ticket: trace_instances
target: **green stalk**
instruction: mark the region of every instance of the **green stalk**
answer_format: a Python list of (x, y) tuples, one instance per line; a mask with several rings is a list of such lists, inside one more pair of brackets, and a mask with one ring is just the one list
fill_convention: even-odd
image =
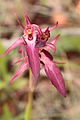
[(25, 118), (25, 120), (31, 120), (32, 116), (32, 106), (33, 96), (33, 92), (29, 92), (28, 99), (28, 103), (26, 107)]
[(28, 104), (26, 106), (25, 116), (25, 120), (31, 120), (32, 118), (32, 109), (33, 97), (33, 92), (30, 86), (31, 86), (32, 80), (32, 73), (30, 69), (29, 73), (30, 72), (29, 84), (29, 88), (28, 99)]

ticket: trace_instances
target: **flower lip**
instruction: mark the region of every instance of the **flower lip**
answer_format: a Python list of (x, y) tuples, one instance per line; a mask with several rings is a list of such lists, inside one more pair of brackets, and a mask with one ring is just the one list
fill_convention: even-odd
[(31, 26), (27, 26), (24, 31), (25, 34), (32, 34), (33, 32), (33, 30)]
[(32, 31), (29, 27), (26, 32), (29, 34), (32, 34)]
[(28, 40), (32, 40), (33, 39), (33, 35), (32, 34), (28, 34)]
[(47, 27), (45, 31), (42, 33), (41, 40), (46, 40), (47, 41), (49, 39), (50, 35), (49, 27)]
[[(24, 32), (25, 32), (25, 37), (26, 35), (28, 40), (32, 40), (33, 38), (33, 31), (32, 27), (27, 27)], [(24, 39), (25, 39), (25, 38), (24, 37)]]

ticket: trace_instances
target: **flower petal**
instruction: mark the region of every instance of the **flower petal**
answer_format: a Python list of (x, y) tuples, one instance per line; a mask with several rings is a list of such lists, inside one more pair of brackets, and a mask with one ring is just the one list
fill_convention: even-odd
[(56, 51), (56, 46), (55, 45), (51, 43), (47, 43), (46, 46), (47, 44), (47, 48), (48, 46), (50, 50), (50, 47), (55, 53)]
[(41, 29), (38, 25), (34, 24), (32, 24), (32, 27), (37, 34), (38, 32), (38, 35), (41, 35), (42, 34), (42, 30)]
[(29, 18), (25, 12), (25, 18), (27, 26), (30, 25), (31, 25), (30, 19)]
[(21, 22), (15, 12), (15, 15), (17, 19), (18, 22), (24, 31), (25, 28)]
[(48, 77), (51, 81), (52, 83), (63, 96), (66, 96), (66, 92), (64, 80), (62, 75), (59, 69), (53, 61), (46, 55), (44, 51), (41, 53), (41, 59), (44, 64), (45, 68), (45, 71)]
[(53, 27), (49, 28), (50, 31), (52, 31), (57, 28), (58, 24), (58, 21)]
[(28, 63), (23, 63), (19, 70), (17, 71), (15, 75), (11, 78), (10, 83), (11, 84), (19, 77), (21, 76), (24, 71), (28, 68)]
[(45, 65), (45, 71), (48, 77), (51, 81), (52, 83), (63, 96), (66, 96), (66, 93), (64, 81), (63, 77), (59, 69), (55, 64), (56, 63), (52, 63), (49, 65)]
[(55, 45), (55, 44), (60, 36), (60, 34), (58, 34), (50, 43)]
[[(49, 28), (49, 31), (52, 31), (56, 29), (58, 25), (58, 21), (54, 26)], [(43, 32), (47, 29), (45, 28), (41, 30), (43, 31)]]
[(54, 63), (57, 64), (65, 64), (65, 62), (61, 62), (57, 61), (54, 60)]
[(36, 46), (34, 47), (38, 48), (46, 46), (46, 42), (47, 42), (50, 36), (50, 34), (49, 27), (47, 27), (43, 33), (42, 32), (41, 37), (37, 36), (37, 39)]
[(6, 51), (2, 56), (0, 56), (1, 57), (3, 57), (10, 53), (12, 50), (18, 46), (23, 44), (24, 42), (22, 38), (20, 38), (20, 39), (15, 41)]
[(13, 65), (18, 63), (24, 60), (25, 60), (26, 57), (22, 57), (24, 58), (21, 58), (15, 62), (11, 64)]
[(40, 66), (39, 53), (39, 49), (37, 48), (35, 48), (36, 39), (36, 35), (34, 33), (33, 35), (33, 40), (31, 40), (31, 41), (27, 39), (25, 40), (27, 44), (26, 49), (27, 54), (29, 62), (29, 64), (31, 68), (33, 74), (36, 80), (38, 78), (40, 71)]
[(47, 43), (46, 44), (45, 48), (43, 49), (48, 50), (53, 49), (54, 52), (56, 52), (56, 46), (55, 45), (60, 35), (59, 33), (51, 42)]
[(46, 41), (40, 41), (42, 40), (38, 41), (37, 41), (35, 46), (36, 48), (40, 48), (46, 46)]
[(30, 66), (33, 74), (36, 79), (38, 78), (40, 71), (40, 63), (39, 56), (39, 52), (38, 48), (36, 48), (33, 46), (32, 45), (30, 46), (27, 45), (27, 48), (26, 48), (29, 61)]

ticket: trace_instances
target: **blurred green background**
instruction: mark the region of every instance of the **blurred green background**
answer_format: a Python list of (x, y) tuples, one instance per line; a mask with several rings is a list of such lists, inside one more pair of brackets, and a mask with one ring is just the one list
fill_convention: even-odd
[[(57, 50), (56, 54), (53, 54), (55, 58), (53, 59), (65, 62), (67, 64), (61, 65), (59, 65), (60, 68), (63, 74), (65, 80), (67, 91), (67, 97), (65, 98), (62, 97), (51, 84), (50, 82), (45, 75), (45, 74), (42, 69), (41, 74), (37, 87), (34, 93), (33, 109), (32, 114), (32, 120), (80, 120), (80, 66), (80, 0), (66, 0), (68, 1), (62, 0), (0, 0), (0, 55), (2, 55), (9, 46), (23, 34), (23, 32), (20, 26), (17, 22), (16, 18), (14, 14), (16, 12), (22, 23), (25, 24), (24, 17), (24, 12), (26, 12), (30, 18), (32, 23), (37, 24), (42, 28), (46, 27), (47, 26), (53, 26), (58, 20), (59, 26), (59, 27), (51, 33), (51, 39), (53, 39), (57, 34), (61, 34), (60, 38), (56, 45), (57, 46)], [(9, 81), (12, 75), (16, 72), (20, 65), (16, 65), (12, 66), (12, 63), (16, 61), (20, 56), (18, 53), (17, 48), (10, 53), (10, 54), (3, 58), (0, 58), (0, 120), (24, 120), (24, 112), (28, 99), (28, 84), (27, 84), (29, 76), (28, 71), (25, 72), (22, 77), (21, 77), (17, 80), (11, 85), (9, 85)]]

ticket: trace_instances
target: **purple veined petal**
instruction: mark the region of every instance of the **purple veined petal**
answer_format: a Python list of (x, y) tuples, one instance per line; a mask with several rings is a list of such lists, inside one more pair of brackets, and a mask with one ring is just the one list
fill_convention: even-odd
[(48, 41), (44, 40), (40, 40), (42, 39), (37, 36), (37, 40), (35, 46), (37, 48), (45, 47), (46, 46), (46, 42)]
[[(18, 48), (18, 52), (23, 54), (24, 51), (25, 53), (25, 47), (23, 46), (26, 45), (25, 40), (23, 44), (23, 45), (22, 45)], [(24, 39), (24, 38), (23, 37), (23, 39)]]
[(43, 32), (45, 35), (45, 39), (47, 42), (50, 36), (50, 31), (48, 26), (44, 32)]
[(49, 27), (45, 28), (45, 32), (44, 30), (45, 34), (46, 32), (50, 32)]
[[(46, 50), (43, 50), (41, 53), (41, 61), (44, 63), (45, 71), (48, 77), (51, 81), (52, 83), (63, 96), (66, 96), (66, 92), (64, 80), (62, 75), (59, 69), (56, 65), (52, 59), (49, 59), (52, 57), (48, 57), (51, 55), (47, 55)], [(48, 51), (47, 50), (47, 52), (48, 52)]]
[[(49, 28), (49, 31), (52, 31), (56, 29), (58, 25), (58, 21), (54, 26)], [(41, 30), (43, 31), (43, 32), (47, 29), (45, 28)]]
[(19, 53), (23, 53), (22, 52), (23, 47), (21, 45), (20, 48), (18, 50)]
[(22, 57), (24, 58), (21, 58), (15, 62), (11, 64), (13, 65), (18, 63), (21, 62), (26, 59), (26, 57)]
[(47, 43), (46, 46), (47, 44), (47, 48), (48, 46), (50, 50), (50, 47), (55, 53), (56, 51), (56, 46), (55, 45), (51, 43)]
[(16, 13), (15, 14), (15, 15), (17, 19), (18, 22), (24, 31), (25, 28), (19, 19)]
[(38, 25), (34, 24), (32, 24), (32, 28), (37, 32), (38, 32), (38, 35), (41, 35), (42, 34), (42, 30), (41, 29)]
[(42, 49), (40, 53), (40, 59), (42, 62), (47, 64), (49, 61), (50, 59), (52, 61), (53, 60), (53, 56), (47, 51), (48, 50)]
[(17, 78), (21, 76), (24, 71), (28, 68), (28, 63), (23, 63), (21, 67), (19, 69), (14, 75), (11, 79), (10, 82), (11, 85)]
[(60, 35), (59, 33), (50, 43), (46, 43), (46, 47), (45, 45), (44, 49), (47, 50), (53, 49), (54, 52), (56, 52), (56, 46), (55, 45)]
[(57, 41), (60, 36), (60, 34), (58, 34), (50, 43), (55, 45)]
[[(50, 36), (50, 31), (49, 31), (49, 27), (46, 28), (45, 31), (43, 32), (43, 34), (41, 34), (42, 37), (39, 38), (37, 38), (37, 41), (35, 46), (36, 48), (45, 47), (48, 40)], [(43, 37), (43, 36), (45, 36)], [(45, 34), (45, 35), (44, 35)], [(46, 37), (47, 36), (47, 37)]]
[(27, 26), (31, 26), (31, 22), (29, 18), (25, 12), (24, 16), (25, 14), (25, 18), (26, 24)]
[(45, 65), (45, 71), (48, 77), (51, 81), (52, 83), (63, 96), (66, 96), (66, 92), (64, 80), (62, 75), (59, 69), (55, 64), (56, 63), (52, 63), (48, 65)]
[(36, 80), (38, 78), (40, 71), (40, 66), (39, 53), (39, 49), (37, 48), (35, 48), (36, 37), (37, 36), (33, 34), (33, 40), (30, 41), (26, 39), (25, 41), (27, 42), (26, 50), (29, 62), (30, 67), (35, 78)]
[(54, 24), (54, 26), (49, 28), (50, 31), (52, 31), (56, 29), (58, 25), (58, 21), (55, 26)]
[(65, 62), (61, 62), (53, 60), (55, 61), (52, 61), (56, 64), (65, 64)]
[(39, 52), (38, 48), (33, 47), (35, 46), (29, 45), (30, 46), (27, 45), (26, 49), (29, 61), (30, 66), (33, 74), (36, 80), (38, 78), (40, 71), (40, 63), (39, 56)]
[(6, 51), (2, 56), (0, 56), (1, 57), (3, 57), (10, 53), (13, 49), (20, 45), (24, 44), (24, 42), (22, 38), (20, 38), (20, 39), (15, 41)]
[(46, 46), (46, 41), (37, 41), (35, 46), (36, 48), (40, 48)]

